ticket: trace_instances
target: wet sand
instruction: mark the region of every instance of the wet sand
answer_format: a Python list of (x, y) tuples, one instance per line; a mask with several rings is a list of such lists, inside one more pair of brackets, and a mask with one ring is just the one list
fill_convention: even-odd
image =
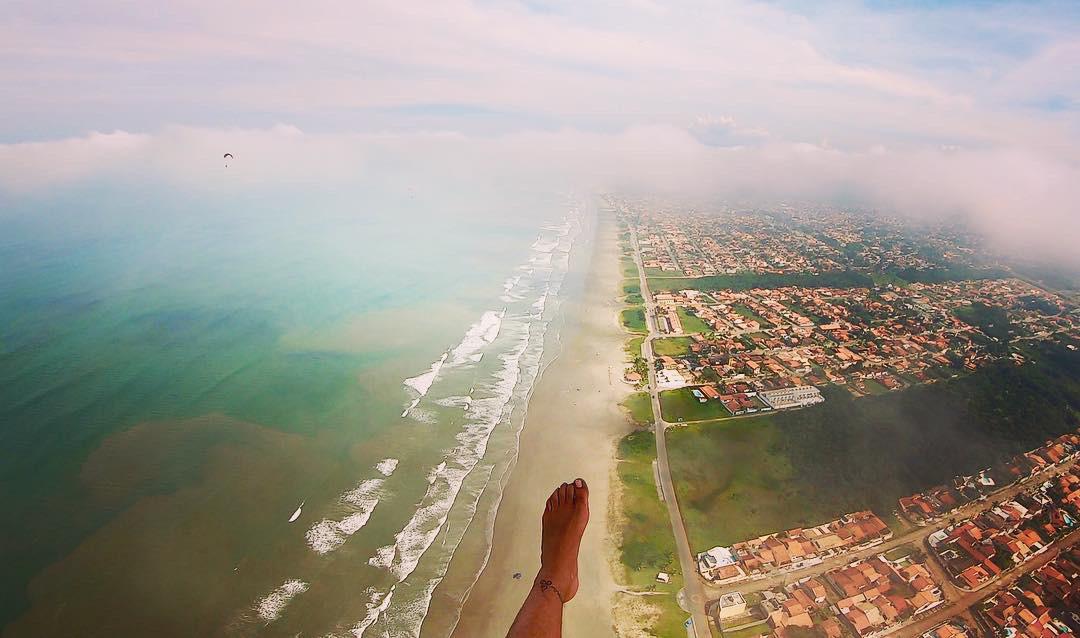
[[(543, 505), (554, 486), (579, 476), (588, 481), (591, 489), (591, 519), (582, 543), (579, 567), (580, 587), (577, 596), (565, 607), (564, 628), (567, 636), (614, 636), (612, 607), (616, 585), (613, 575), (609, 508), (616, 442), (632, 429), (618, 404), (631, 390), (620, 381), (624, 358), (623, 345), (626, 336), (618, 323), (620, 273), (615, 221), (601, 213), (582, 301), (568, 310), (562, 352), (537, 384), (531, 397), (519, 448), (519, 456), (508, 480), (496, 518), (490, 560), (466, 601), (454, 637), (504, 636), (528, 591), (539, 564), (540, 527)], [(515, 571), (524, 574), (520, 581), (512, 578)]]

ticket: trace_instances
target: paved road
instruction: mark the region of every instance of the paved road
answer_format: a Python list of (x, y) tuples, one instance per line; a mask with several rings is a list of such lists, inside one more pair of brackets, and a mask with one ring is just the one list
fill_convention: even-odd
[(660, 489), (669, 514), (684, 582), (685, 604), (689, 607), (693, 621), (693, 631), (696, 638), (711, 638), (711, 631), (705, 609), (706, 600), (702, 581), (698, 575), (671, 478), (666, 442), (665, 429), (668, 424), (662, 419), (658, 394), (652, 340), (660, 335), (655, 320), (655, 304), (648, 286), (637, 240), (636, 228), (631, 226), (631, 240), (634, 251), (634, 259), (638, 269), (641, 292), (645, 305), (646, 324), (649, 332), (643, 343), (642, 351), (648, 367), (648, 387), (654, 415), (654, 428), (657, 452), (657, 474), (660, 484)]
[(894, 634), (900, 638), (915, 637), (925, 632), (944, 621), (962, 612), (983, 599), (1007, 588), (1023, 575), (1041, 567), (1058, 556), (1062, 550), (1080, 541), (1080, 530), (1076, 530), (1055, 543), (1053, 549), (1023, 564), (1021, 568), (993, 582), (988, 586), (976, 591), (962, 593), (959, 598), (953, 599), (946, 605), (921, 618), (917, 621), (899, 628)]

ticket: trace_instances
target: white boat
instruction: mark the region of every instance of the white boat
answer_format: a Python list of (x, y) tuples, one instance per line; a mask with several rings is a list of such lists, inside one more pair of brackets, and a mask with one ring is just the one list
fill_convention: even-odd
[(301, 515), (303, 506), (306, 501), (302, 501), (298, 507), (289, 519), (288, 522), (291, 523), (296, 521)]

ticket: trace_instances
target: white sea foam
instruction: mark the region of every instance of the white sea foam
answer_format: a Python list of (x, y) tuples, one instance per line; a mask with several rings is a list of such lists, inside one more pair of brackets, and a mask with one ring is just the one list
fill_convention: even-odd
[(415, 377), (405, 379), (403, 383), (417, 392), (422, 396), (426, 395), (448, 356), (448, 353), (443, 353), (441, 357), (433, 363), (428, 371)]
[(383, 568), (389, 570), (396, 553), (394, 543), (376, 548), (375, 555), (369, 558), (368, 562), (372, 567)]
[(485, 346), (493, 342), (498, 336), (506, 308), (500, 311), (491, 310), (484, 312), (479, 321), (471, 325), (460, 343), (452, 351), (453, 358), (450, 363), (457, 365), (471, 360), (478, 361), (472, 358)]
[(285, 608), (294, 597), (308, 590), (309, 584), (300, 580), (292, 579), (285, 582), (257, 603), (255, 608), (259, 616), (268, 622), (278, 619)]
[(541, 295), (533, 304), (532, 307), (536, 312), (533, 317), (538, 319), (542, 317), (550, 289), (546, 289)]
[(549, 231), (553, 231), (559, 234), (559, 236), (563, 236), (568, 235), (573, 225), (572, 221), (564, 219), (564, 223), (557, 225), (546, 225), (542, 227), (542, 230)]
[(495, 375), (495, 381), (491, 389), (493, 396), (473, 400), (466, 413), (469, 418), (467, 425), (456, 437), (458, 445), (450, 451), (443, 464), (434, 474), (419, 508), (397, 535), (392, 550), (384, 547), (370, 560), (370, 564), (388, 568), (400, 583), (415, 570), (421, 558), (439, 534), (465, 478), (484, 455), (491, 432), (503, 418), (520, 375), (520, 362), (529, 342), (529, 324), (515, 322), (514, 327), (518, 342), (513, 350), (500, 356), (503, 366)]
[[(492, 463), (482, 463), (493, 429), (508, 418), (518, 401), (526, 398), (539, 370), (547, 324), (533, 321), (556, 299), (570, 259), (568, 254), (580, 225), (576, 218), (564, 218), (562, 224), (546, 226), (532, 247), (534, 252), (528, 262), (518, 267), (519, 274), (504, 283), (502, 299), (510, 306), (510, 319), (503, 320), (506, 309), (499, 313), (497, 325), (488, 310), (469, 330), (459, 346), (452, 349), (446, 365), (453, 366), (471, 360), (505, 330), (511, 350), (498, 355), (501, 365), (493, 376), (493, 383), (482, 385), (486, 397), (476, 398), (464, 405), (466, 424), (455, 437), (456, 445), (446, 453), (444, 461), (428, 473), (428, 488), (415, 513), (394, 537), (394, 543), (378, 548), (368, 564), (387, 570), (400, 583), (414, 573), (426, 552), (442, 537), (437, 556), (418, 573), (422, 581), (410, 585), (408, 600), (397, 600), (392, 613), (396, 631), (402, 635), (418, 635), (433, 592), (476, 511), (478, 499), (491, 478)], [(434, 403), (447, 407), (458, 404), (462, 397), (448, 397)], [(453, 529), (447, 523), (451, 508), (456, 508)], [(534, 296), (541, 286), (546, 290), (538, 299)], [(555, 240), (549, 239), (553, 233), (559, 237)]]
[(383, 475), (387, 477), (391, 476), (397, 467), (399, 462), (398, 459), (388, 458), (379, 462), (376, 466), (376, 470)]
[(517, 275), (507, 279), (504, 283), (504, 293), (508, 293), (520, 282), (522, 275)]
[(462, 395), (453, 395), (455, 396), (450, 396), (434, 401), (435, 404), (444, 407), (460, 407), (467, 408), (472, 400), (472, 396)]
[(400, 416), (403, 418), (407, 417), (410, 413), (420, 402), (420, 398), (418, 397), (411, 402), (403, 411)]
[(364, 527), (379, 502), (378, 494), (383, 484), (384, 479), (368, 479), (361, 482), (357, 487), (341, 496), (341, 501), (356, 509), (339, 520), (323, 519), (314, 524), (305, 534), (305, 539), (312, 550), (319, 554), (325, 554), (337, 549), (352, 535)]
[(552, 252), (559, 244), (558, 240), (552, 241), (546, 241), (538, 237), (536, 241), (531, 245), (531, 249), (541, 253), (545, 253)]
[(377, 621), (380, 616), (390, 605), (396, 586), (392, 586), (388, 591), (384, 593), (369, 589), (370, 593), (369, 603), (366, 603), (367, 611), (364, 618), (359, 621), (351, 628), (350, 633), (356, 638), (362, 638), (366, 629)]
[(548, 252), (540, 253), (535, 255), (530, 259), (530, 263), (539, 266), (547, 266), (551, 264), (552, 258), (552, 253)]
[(438, 423), (437, 415), (432, 411), (419, 408), (411, 410), (407, 416), (416, 422), (427, 425), (434, 425)]
[(427, 481), (429, 485), (434, 483), (438, 478), (445, 470), (446, 466), (446, 461), (441, 462), (434, 468), (428, 473)]

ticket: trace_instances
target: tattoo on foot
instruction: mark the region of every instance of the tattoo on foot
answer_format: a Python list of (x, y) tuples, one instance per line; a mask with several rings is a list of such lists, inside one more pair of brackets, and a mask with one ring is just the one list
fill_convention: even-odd
[(556, 586), (554, 586), (551, 580), (544, 579), (539, 581), (539, 585), (542, 592), (547, 592), (550, 588), (556, 595), (561, 603), (565, 603), (562, 594)]

